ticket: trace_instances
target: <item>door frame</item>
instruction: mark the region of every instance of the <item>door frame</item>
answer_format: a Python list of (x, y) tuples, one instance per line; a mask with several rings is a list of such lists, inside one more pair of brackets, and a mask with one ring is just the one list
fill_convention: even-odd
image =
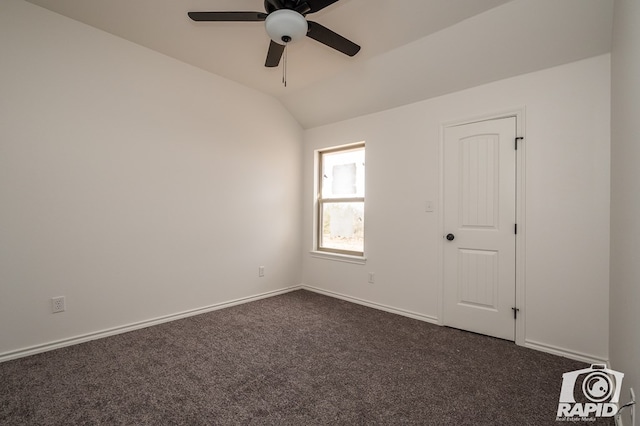
[(523, 106), (494, 113), (480, 115), (473, 117), (442, 122), (440, 127), (439, 164), (440, 171), (439, 176), (439, 206), (439, 227), (440, 231), (439, 246), (439, 278), (440, 284), (438, 290), (439, 307), (438, 320), (439, 325), (444, 325), (444, 237), (445, 233), (444, 220), (444, 154), (445, 132), (447, 128), (480, 122), (512, 117), (516, 117), (516, 137), (521, 138), (518, 142), (516, 153), (516, 221), (517, 225), (516, 244), (516, 265), (515, 282), (516, 306), (519, 310), (515, 325), (515, 343), (520, 346), (525, 346), (526, 320), (526, 299), (525, 250), (526, 228), (525, 224), (526, 190), (525, 180), (526, 174), (526, 148), (527, 144), (525, 132), (525, 107)]

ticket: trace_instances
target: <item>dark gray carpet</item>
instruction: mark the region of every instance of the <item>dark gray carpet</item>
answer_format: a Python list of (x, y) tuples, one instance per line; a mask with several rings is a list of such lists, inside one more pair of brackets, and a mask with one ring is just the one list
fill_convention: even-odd
[(433, 425), (560, 425), (555, 418), (563, 372), (587, 367), (582, 363), (519, 347), (512, 343), (409, 319), (305, 291), (295, 292), (0, 364), (0, 425), (223, 425), (246, 424), (292, 425), (340, 424), (345, 425), (408, 424)]

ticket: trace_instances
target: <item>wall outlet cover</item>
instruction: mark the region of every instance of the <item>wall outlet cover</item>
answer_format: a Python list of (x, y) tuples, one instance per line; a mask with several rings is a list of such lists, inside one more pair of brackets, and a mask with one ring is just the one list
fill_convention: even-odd
[(65, 297), (63, 296), (58, 296), (60, 297), (55, 297), (51, 299), (52, 307), (52, 313), (56, 313), (63, 312), (66, 310), (66, 306)]

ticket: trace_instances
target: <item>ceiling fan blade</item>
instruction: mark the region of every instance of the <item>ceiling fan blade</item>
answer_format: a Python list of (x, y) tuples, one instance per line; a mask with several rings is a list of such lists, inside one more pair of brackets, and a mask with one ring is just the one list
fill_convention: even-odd
[(267, 12), (272, 12), (272, 11), (281, 9), (285, 8), (285, 6), (281, 0), (265, 0), (264, 4), (265, 6), (265, 10), (269, 11)]
[(311, 10), (307, 13), (314, 13), (319, 11), (325, 8), (338, 1), (339, 0), (306, 0), (306, 2)]
[(230, 21), (237, 22), (239, 21), (244, 22), (263, 21), (267, 18), (267, 13), (257, 12), (188, 12), (188, 16), (194, 21)]
[(278, 66), (284, 51), (285, 45), (278, 44), (272, 40), (270, 43), (265, 64), (265, 67), (276, 67)]
[(308, 31), (307, 36), (317, 41), (343, 53), (349, 56), (353, 56), (358, 53), (361, 47), (358, 45), (316, 22), (308, 21)]

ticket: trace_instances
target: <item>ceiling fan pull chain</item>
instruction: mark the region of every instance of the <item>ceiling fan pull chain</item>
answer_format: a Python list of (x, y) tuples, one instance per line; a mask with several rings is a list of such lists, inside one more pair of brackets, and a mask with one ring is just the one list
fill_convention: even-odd
[(284, 54), (283, 63), (283, 80), (282, 80), (284, 87), (287, 87), (287, 54), (288, 48), (287, 50), (288, 44), (285, 44)]

